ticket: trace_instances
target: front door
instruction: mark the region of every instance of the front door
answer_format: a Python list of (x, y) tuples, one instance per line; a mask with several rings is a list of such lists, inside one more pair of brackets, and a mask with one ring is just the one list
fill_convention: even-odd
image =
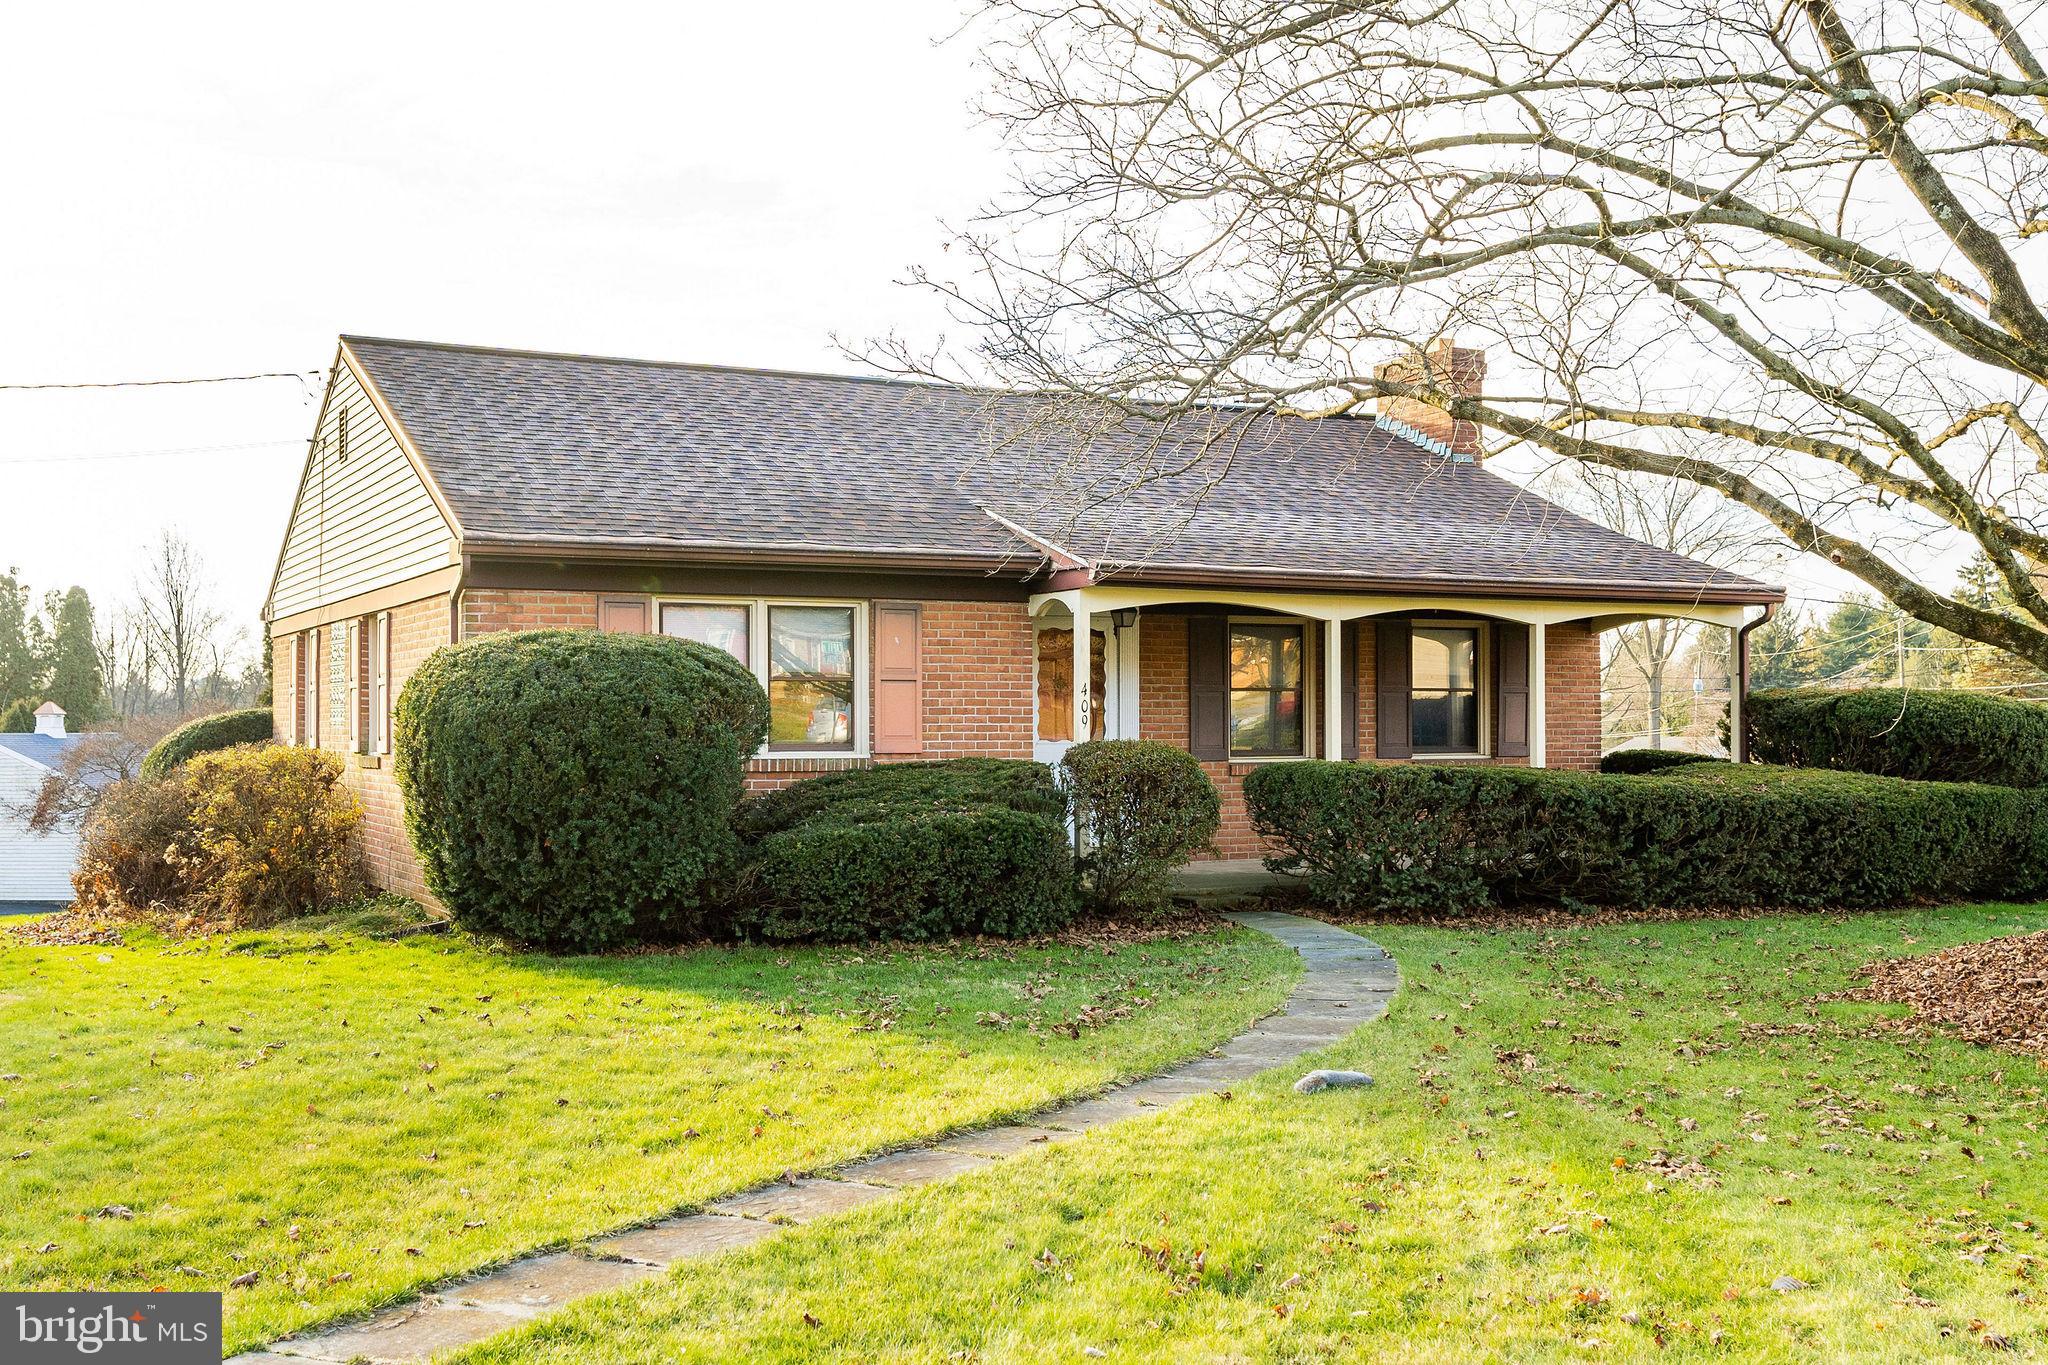
[[(1056, 763), (1074, 741), (1072, 711), (1073, 636), (1070, 626), (1041, 624), (1037, 631), (1034, 757), (1047, 764)], [(1091, 722), (1089, 739), (1098, 739), (1119, 733), (1116, 714), (1118, 705), (1116, 633), (1108, 629), (1106, 618), (1099, 618), (1092, 632)]]

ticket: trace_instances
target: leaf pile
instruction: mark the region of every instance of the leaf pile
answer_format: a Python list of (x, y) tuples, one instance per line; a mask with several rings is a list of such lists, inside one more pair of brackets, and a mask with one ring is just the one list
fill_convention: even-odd
[(1937, 1025), (1968, 1041), (2039, 1055), (2048, 1054), (2048, 931), (1952, 947), (1928, 954), (1873, 963), (1864, 968), (1871, 984), (1853, 993), (1853, 998), (1910, 1005), (1915, 1023)]

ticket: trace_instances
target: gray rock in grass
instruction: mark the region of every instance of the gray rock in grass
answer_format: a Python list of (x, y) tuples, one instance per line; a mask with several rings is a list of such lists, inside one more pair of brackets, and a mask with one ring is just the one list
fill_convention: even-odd
[(1374, 1084), (1373, 1077), (1362, 1072), (1343, 1070), (1316, 1070), (1305, 1075), (1294, 1084), (1294, 1090), (1301, 1094), (1312, 1094), (1328, 1088), (1364, 1087)]

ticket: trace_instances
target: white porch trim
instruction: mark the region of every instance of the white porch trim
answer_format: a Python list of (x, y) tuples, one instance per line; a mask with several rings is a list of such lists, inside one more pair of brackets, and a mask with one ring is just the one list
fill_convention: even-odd
[(1084, 596), (1090, 613), (1151, 606), (1204, 603), (1254, 608), (1325, 621), (1338, 621), (1385, 614), (1436, 611), (1474, 614), (1535, 625), (1590, 619), (1598, 630), (1629, 621), (1657, 618), (1681, 618), (1725, 627), (1740, 627), (1751, 608), (1740, 604), (1712, 604), (1681, 600), (1636, 603), (1596, 599), (1529, 599), (1436, 595), (1367, 595), (1262, 591), (1214, 587), (1183, 587), (1111, 584), (1033, 595), (1028, 602), (1034, 615), (1054, 601), (1070, 608)]

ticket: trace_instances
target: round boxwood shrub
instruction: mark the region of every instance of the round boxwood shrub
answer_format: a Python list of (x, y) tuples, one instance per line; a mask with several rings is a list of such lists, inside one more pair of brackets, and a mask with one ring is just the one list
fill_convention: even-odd
[(1983, 783), (2015, 787), (2048, 785), (2048, 708), (2038, 703), (1991, 695), (1875, 688), (1850, 690), (1809, 688), (1758, 692), (1747, 699), (1743, 708), (1754, 757), (1765, 763), (1853, 771), (1917, 780)]
[(540, 630), (496, 635), (435, 651), (406, 682), (395, 713), (396, 774), (427, 884), (462, 924), (548, 948), (598, 951), (654, 934), (687, 935), (702, 931), (707, 883), (731, 871), (739, 846), (730, 821), (742, 794), (744, 765), (766, 734), (768, 703), (754, 676), (722, 650), (664, 636)]
[(1062, 774), (1083, 839), (1083, 872), (1096, 899), (1106, 907), (1154, 908), (1163, 902), (1174, 870), (1213, 840), (1220, 822), (1220, 798), (1212, 781), (1189, 751), (1165, 743), (1137, 740), (1100, 740), (1073, 745), (1061, 759)]
[(1013, 937), (1057, 930), (1070, 922), (1075, 908), (1073, 859), (1066, 826), (1066, 805), (1048, 766), (1024, 760), (970, 758), (936, 762), (892, 764), (820, 776), (749, 801), (735, 821), (749, 847), (734, 910), (734, 925), (747, 936), (771, 940), (853, 941), (932, 939), (968, 933)]
[(1599, 763), (1599, 771), (1608, 774), (1643, 774), (1694, 763), (1717, 761), (1713, 756), (1689, 751), (1639, 748), (1630, 748), (1615, 751), (1604, 756)]
[(188, 722), (171, 731), (148, 752), (140, 768), (140, 775), (147, 780), (161, 780), (182, 764), (197, 755), (245, 744), (266, 742), (273, 737), (273, 716), (269, 708), (250, 708), (207, 715)]

